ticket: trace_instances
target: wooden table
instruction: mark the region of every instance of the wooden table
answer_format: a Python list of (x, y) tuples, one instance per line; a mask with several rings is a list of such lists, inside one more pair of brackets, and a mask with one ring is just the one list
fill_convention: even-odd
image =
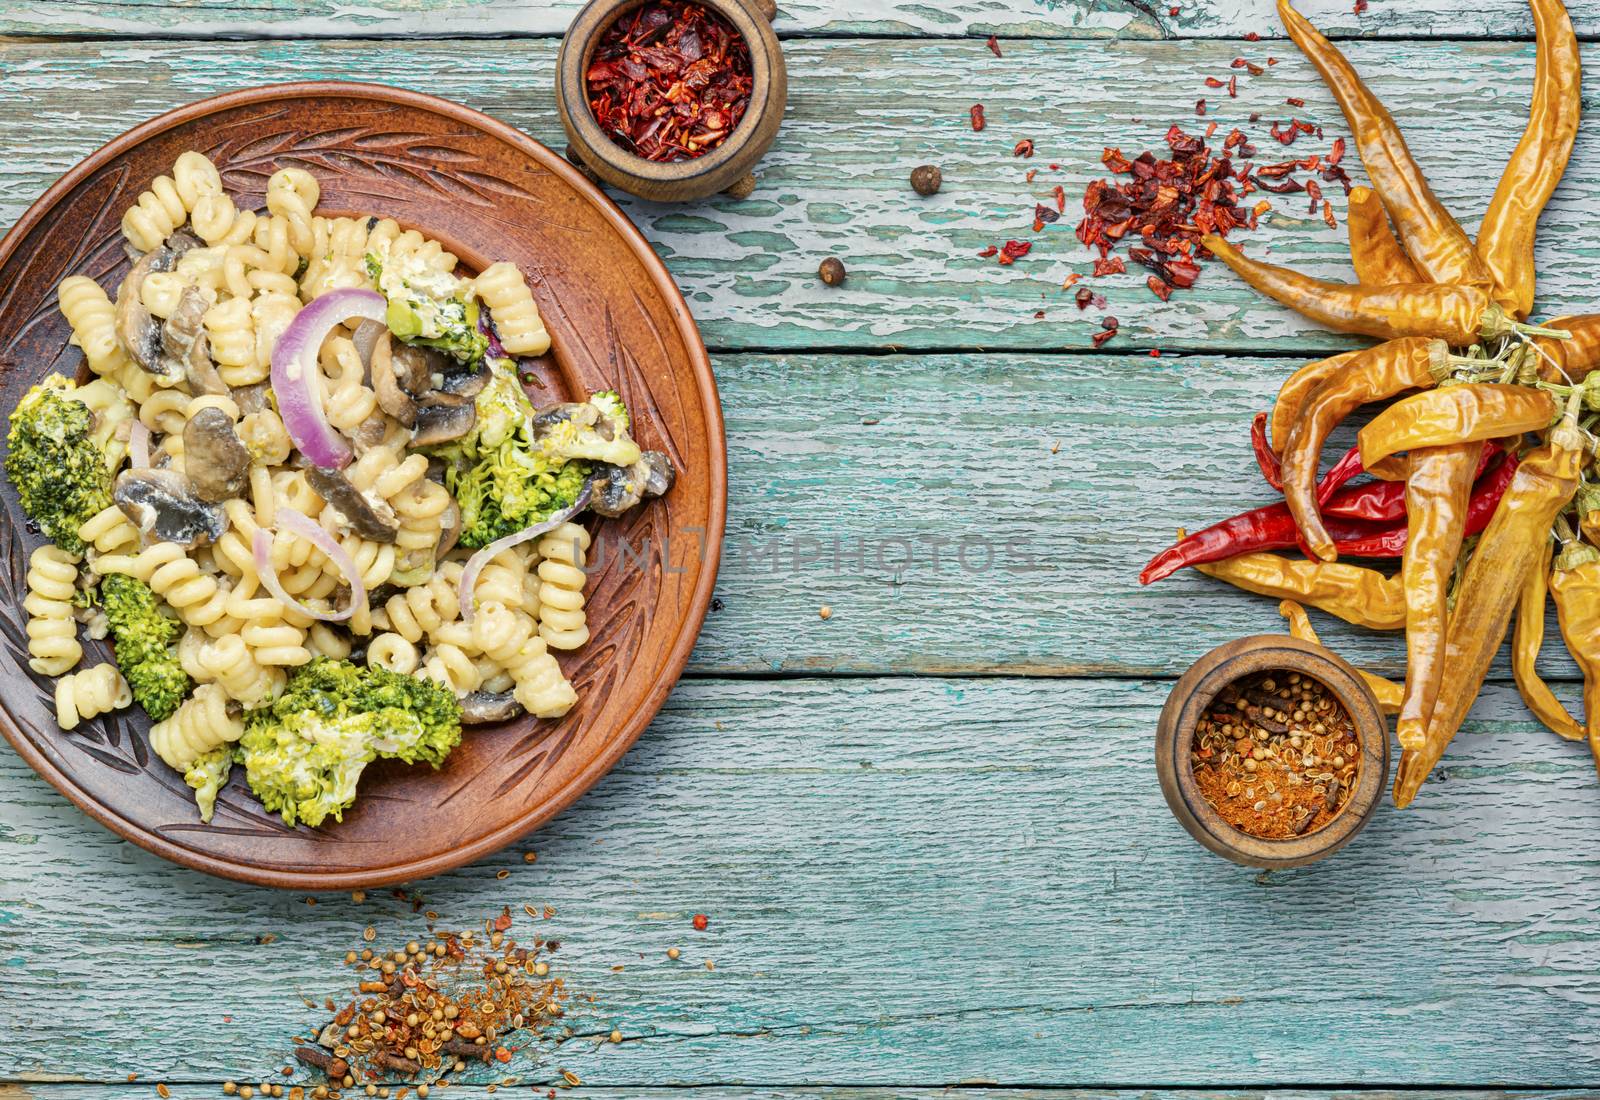
[[(781, 15), (792, 82), (788, 119), (753, 197), (669, 208), (623, 201), (674, 271), (712, 348), (727, 413), (732, 481), (726, 564), (692, 669), (646, 737), (584, 801), (521, 847), (416, 888), (445, 926), (472, 926), (507, 904), (553, 905), (564, 974), (596, 1002), (573, 1017), (574, 1035), (445, 1092), (479, 1098), (503, 1075), (544, 1088), (570, 1069), (593, 1096), (652, 1100), (1150, 1097), (1500, 1095), (1513, 1086), (1560, 1097), (1600, 1078), (1600, 792), (1587, 751), (1536, 728), (1501, 670), (1413, 810), (1385, 809), (1351, 848), (1323, 866), (1261, 875), (1223, 863), (1192, 843), (1165, 811), (1152, 771), (1151, 730), (1172, 678), (1215, 643), (1281, 627), (1272, 605), (1189, 575), (1141, 591), (1135, 573), (1172, 532), (1266, 499), (1250, 463), (1245, 428), (1288, 369), (1346, 343), (1252, 297), (1221, 267), (1162, 307), (1134, 273), (1101, 281), (1110, 305), (1080, 314), (1060, 283), (1087, 260), (1072, 234), (1076, 203), (1104, 145), (1149, 148), (1205, 94), (1221, 126), (1297, 114), (1343, 133), (1338, 112), (1276, 25), (1269, 0), (1137, 0), (801, 0)], [(288, 1037), (317, 1017), (300, 1000), (344, 992), (338, 960), (370, 923), (385, 943), (422, 933), (423, 917), (386, 892), (306, 898), (214, 881), (164, 863), (98, 828), (17, 761), (0, 752), (0, 1082), (0, 1097), (81, 1100), (151, 1095), (160, 1080), (180, 1099), (217, 1096), (222, 1079), (259, 1080), (284, 1063)], [(61, 171), (145, 116), (225, 88), (315, 76), (390, 81), (474, 104), (560, 147), (550, 81), (558, 37), (575, 6), (508, 0), (10, 0), (0, 5), (0, 221), (9, 224)], [(1376, 0), (1362, 17), (1344, 0), (1306, 0), (1393, 107), (1440, 193), (1473, 228), (1521, 127), (1532, 67), (1531, 22), (1521, 0)], [(1543, 227), (1541, 316), (1591, 304), (1600, 178), (1600, 122), (1588, 128)], [(1251, 245), (1326, 276), (1349, 277), (1341, 236), (1284, 200)], [(1326, 640), (1369, 668), (1398, 671), (1399, 643), (1321, 622)], [(1230, 99), (1202, 79), (1271, 55), (1282, 61)], [(1070, 198), (1067, 217), (1034, 235), (1029, 210), (1060, 181)], [(974, 254), (1009, 237), (1036, 239), (1033, 255), (1007, 269)], [(945, 191), (923, 201), (905, 183), (912, 165), (941, 163)], [(1121, 336), (1097, 354), (1088, 338), (1105, 311), (1121, 319)], [(827, 254), (849, 264), (846, 286), (822, 287), (814, 271)], [(1581, 32), (1600, 35), (1594, 4), (1572, 4)], [(968, 105), (982, 101), (989, 129), (970, 131)], [(1009, 155), (1021, 137), (1038, 143), (1031, 162)], [(1549, 674), (1570, 682), (1573, 668), (1551, 653)]]

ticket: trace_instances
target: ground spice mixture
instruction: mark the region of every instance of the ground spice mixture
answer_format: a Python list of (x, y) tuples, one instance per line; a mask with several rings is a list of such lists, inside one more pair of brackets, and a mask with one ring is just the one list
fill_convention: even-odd
[(1268, 672), (1231, 684), (1220, 693), (1197, 725), (1191, 747), (1193, 774), (1202, 794), (1229, 824), (1261, 839), (1288, 839), (1314, 832), (1330, 823), (1348, 803), (1360, 773), (1361, 755), (1352, 722), (1343, 707), (1324, 685), (1297, 672)]
[(723, 16), (686, 0), (654, 0), (619, 18), (602, 37), (593, 54), (586, 76), (589, 103), (596, 121), (618, 145), (649, 161), (667, 162), (698, 158), (719, 146), (739, 124), (748, 106), (753, 82), (749, 44)]
[[(347, 953), (343, 962), (356, 973), (356, 995), (337, 1011), (331, 997), (324, 1005), (333, 1017), (312, 1036), (295, 1036), (293, 1059), (322, 1072), (327, 1084), (293, 1088), (309, 1100), (333, 1100), (356, 1095), (428, 1096), (469, 1063), (509, 1063), (516, 1051), (562, 1019), (569, 996), (561, 977), (551, 977), (550, 959), (560, 943), (536, 937), (528, 947), (508, 936), (514, 920), (508, 906), (479, 931), (437, 932), (389, 950), (364, 949)], [(263, 1095), (281, 1095), (274, 1086), (262, 1085)], [(378, 1088), (378, 1082), (409, 1082), (400, 1086)], [(250, 1086), (236, 1086), (239, 1096)], [(529, 917), (540, 915), (527, 906)]]

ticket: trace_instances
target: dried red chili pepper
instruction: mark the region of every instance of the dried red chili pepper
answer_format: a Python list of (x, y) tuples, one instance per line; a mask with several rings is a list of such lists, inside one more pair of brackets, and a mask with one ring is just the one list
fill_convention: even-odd
[(652, 0), (615, 21), (598, 42), (585, 76), (589, 106), (599, 126), (621, 147), (650, 161), (667, 162), (697, 158), (719, 146), (738, 127), (748, 107), (753, 80), (748, 42), (722, 16), (688, 0)]

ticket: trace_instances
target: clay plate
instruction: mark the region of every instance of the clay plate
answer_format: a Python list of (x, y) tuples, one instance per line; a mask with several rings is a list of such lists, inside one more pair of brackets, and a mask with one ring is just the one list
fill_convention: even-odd
[[(208, 153), (242, 206), (260, 206), (269, 174), (295, 164), (317, 175), (324, 214), (378, 213), (440, 240), (473, 272), (500, 258), (515, 261), (529, 277), (555, 346), (538, 366), (552, 402), (614, 385), (629, 404), (640, 445), (668, 452), (680, 473), (668, 496), (594, 527), (608, 551), (588, 586), (592, 640), (561, 660), (581, 699), (565, 718), (471, 729), (441, 771), (384, 762), (368, 767), (357, 803), (341, 823), (292, 830), (259, 807), (236, 770), (209, 826), (200, 823), (187, 786), (148, 749), (146, 718), (137, 707), (64, 733), (55, 725), (51, 682), (28, 671), (22, 602), (27, 556), (41, 540), (29, 531), (9, 483), (0, 492), (0, 632), (7, 652), (1, 660), (0, 728), (30, 766), (99, 822), (160, 856), (216, 875), (298, 890), (332, 890), (417, 879), (475, 860), (512, 842), (571, 804), (614, 765), (657, 713), (686, 662), (712, 595), (726, 511), (726, 457), (719, 400), (703, 344), (682, 296), (645, 240), (614, 205), (562, 158), (508, 125), (443, 99), (375, 85), (317, 82), (241, 90), (182, 107), (118, 137), (76, 166), (31, 207), (0, 245), (0, 407), (10, 412), (25, 389), (51, 370), (75, 374), (82, 359), (56, 306), (55, 287), (68, 274), (88, 274), (112, 290), (128, 267), (121, 248), (120, 215), (187, 148)], [(103, 643), (85, 642), (87, 663), (111, 658)], [(643, 562), (616, 552), (620, 537)]]

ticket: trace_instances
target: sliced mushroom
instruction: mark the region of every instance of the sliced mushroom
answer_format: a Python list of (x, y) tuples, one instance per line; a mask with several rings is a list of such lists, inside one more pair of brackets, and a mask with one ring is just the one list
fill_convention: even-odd
[(354, 486), (342, 472), (309, 465), (306, 469), (307, 479), (313, 489), (342, 516), (348, 528), (363, 538), (379, 543), (394, 543), (398, 532), (398, 521), (392, 508), (384, 501), (373, 502)]
[(570, 421), (582, 426), (592, 424), (598, 417), (598, 411), (586, 403), (566, 402), (537, 409), (531, 421), (536, 434), (546, 432), (550, 429)]
[(383, 443), (388, 433), (388, 423), (383, 413), (375, 413), (360, 423), (349, 433), (355, 452), (359, 456)]
[(116, 480), (113, 495), (115, 501), (148, 541), (171, 541), (191, 550), (221, 537), (226, 528), (226, 518), (221, 507), (198, 499), (187, 477), (169, 469), (140, 468), (124, 471)]
[(648, 468), (643, 492), (645, 497), (654, 498), (662, 496), (673, 487), (676, 477), (676, 472), (669, 457), (662, 451), (644, 451), (639, 462)]
[[(179, 306), (161, 327), (161, 344), (167, 358), (176, 362), (187, 380), (193, 393), (227, 395), (230, 388), (224, 383), (210, 357), (207, 337), (203, 328), (203, 318), (207, 308), (206, 300), (195, 287), (187, 287), (181, 297)], [(165, 364), (161, 373), (166, 373), (171, 368)]]
[(116, 334), (123, 349), (146, 371), (175, 379), (182, 371), (181, 365), (167, 360), (163, 354), (162, 327), (142, 304), (141, 289), (144, 279), (153, 271), (169, 271), (175, 259), (171, 251), (163, 247), (149, 252), (136, 263), (119, 288), (115, 312)]
[(250, 453), (237, 434), (233, 420), (219, 408), (204, 407), (188, 420), (183, 433), (186, 472), (197, 496), (204, 501), (219, 502), (241, 494), (248, 482)]
[(628, 467), (600, 463), (591, 479), (592, 493), (590, 507), (597, 514), (610, 517), (617, 516), (639, 504), (645, 497), (659, 497), (670, 489), (675, 479), (675, 470), (665, 454), (658, 451), (644, 453), (639, 461)]
[(470, 432), (475, 424), (476, 408), (472, 402), (468, 401), (458, 405), (442, 404), (429, 404), (418, 408), (412, 446), (426, 446), (444, 443), (460, 438)]
[(410, 345), (397, 341), (392, 350), (396, 377), (403, 389), (416, 398), (436, 387), (436, 379), (442, 378), (445, 372), (454, 366), (454, 360), (435, 349)]
[(270, 408), (270, 384), (266, 381), (249, 386), (231, 388), (231, 396), (240, 409), (241, 417), (261, 412)]
[(476, 725), (509, 721), (524, 713), (524, 707), (515, 699), (513, 691), (491, 692), (479, 690), (470, 693), (461, 700), (461, 720), (463, 724)]
[[(402, 385), (398, 372), (414, 360), (394, 354), (392, 336), (385, 330), (373, 344), (370, 370), (372, 385), (381, 409), (407, 427), (413, 426), (416, 422), (417, 408), (406, 387)], [(421, 387), (426, 390), (426, 379)]]
[(440, 388), (444, 392), (465, 397), (474, 397), (486, 387), (491, 378), (492, 372), (486, 359), (477, 371), (456, 371), (445, 373)]

